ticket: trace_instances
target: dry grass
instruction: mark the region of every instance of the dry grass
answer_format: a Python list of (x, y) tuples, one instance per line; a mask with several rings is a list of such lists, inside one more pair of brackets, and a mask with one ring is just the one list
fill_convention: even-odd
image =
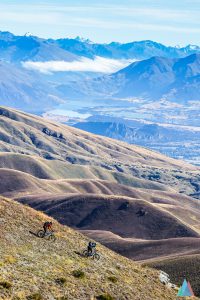
[[(45, 204), (49, 209), (42, 209), (53, 215), (54, 203), (56, 212), (58, 206), (62, 215), (55, 217), (66, 224), (65, 220), (69, 220), (66, 207), (62, 207), (75, 196), (78, 204), (83, 194), (86, 205), (92, 197), (98, 198), (100, 202), (106, 200), (111, 208), (121, 201), (130, 201), (136, 206), (142, 199), (146, 206), (155, 212), (154, 216), (167, 218), (176, 227), (181, 226), (179, 233), (188, 230), (190, 236), (198, 235), (200, 228), (199, 217), (200, 205), (190, 198), (176, 193), (180, 191), (185, 194), (189, 195), (197, 192), (199, 188), (199, 168), (169, 158), (144, 148), (131, 145), (106, 138), (93, 135), (67, 126), (56, 124), (38, 117), (5, 108), (0, 108), (0, 194), (6, 196), (35, 202), (39, 206)], [(47, 217), (19, 204), (6, 200), (0, 199), (0, 281), (3, 285), (0, 289), (0, 298), (7, 300), (48, 299), (65, 300), (94, 300), (99, 297), (121, 300), (152, 300), (175, 299), (175, 292), (167, 289), (159, 283), (157, 272), (134, 263), (99, 245), (98, 249), (101, 254), (101, 259), (97, 262), (82, 257), (76, 253), (85, 248), (88, 241), (87, 238), (67, 227), (63, 227), (54, 221), (57, 234), (57, 242), (53, 244), (45, 240), (36, 238), (30, 231), (36, 232)], [(128, 223), (127, 215), (123, 213), (116, 217)], [(107, 225), (112, 227), (116, 218), (115, 209), (110, 211), (115, 218)], [(154, 243), (149, 245), (162, 252), (163, 248)], [(144, 230), (148, 229), (148, 224), (141, 223)], [(119, 237), (120, 242), (124, 248), (124, 242)], [(150, 232), (155, 235), (157, 228)], [(125, 250), (129, 251), (130, 242)], [(75, 215), (71, 215), (71, 219), (75, 219)]]
[[(84, 299), (89, 300), (98, 296), (106, 294), (112, 295), (113, 299), (122, 300), (128, 299), (132, 300), (134, 295), (135, 299), (142, 299), (146, 300), (153, 299), (174, 299), (174, 291), (168, 290), (159, 283), (158, 273), (148, 268), (144, 268), (137, 264), (129, 260), (118, 255), (99, 244), (98, 249), (101, 255), (100, 261), (96, 261), (84, 258), (77, 253), (85, 248), (88, 242), (87, 238), (67, 227), (63, 227), (53, 220), (55, 232), (60, 232), (55, 243), (40, 239), (33, 235), (29, 231), (36, 232), (47, 218), (46, 216), (22, 205), (5, 199), (0, 199), (0, 219), (1, 223), (0, 242), (0, 255), (1, 259), (0, 270), (1, 277), (0, 282), (6, 282), (12, 284), (7, 288), (0, 288), (0, 299), (41, 299), (59, 299), (64, 299), (77, 300)], [(117, 283), (109, 279), (117, 277)], [(75, 272), (82, 275), (74, 277)]]
[(107, 138), (98, 136), (73, 128), (64, 125), (53, 123), (47, 120), (10, 109), (6, 108), (0, 108), (0, 151), (5, 153), (0, 154), (0, 167), (22, 171), (43, 179), (75, 178), (90, 179), (100, 179), (112, 181), (131, 186), (158, 189), (165, 189), (158, 182), (172, 187), (178, 191), (182, 191), (188, 194), (196, 193), (199, 185), (199, 168), (177, 160), (171, 159), (147, 149), (117, 141)]

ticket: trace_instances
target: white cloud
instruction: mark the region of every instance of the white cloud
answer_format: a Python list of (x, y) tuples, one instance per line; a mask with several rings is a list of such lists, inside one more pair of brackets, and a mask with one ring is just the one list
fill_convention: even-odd
[(69, 71), (78, 72), (87, 72), (108, 73), (112, 73), (117, 71), (125, 67), (134, 61), (126, 60), (122, 60), (108, 59), (96, 56), (94, 60), (83, 57), (78, 61), (67, 62), (65, 61), (57, 61), (37, 62), (31, 61), (23, 62), (22, 64), (26, 69), (40, 71), (38, 72), (49, 74), (56, 72), (65, 72)]
[(180, 1), (168, 0), (126, 0), (122, 1), (116, 0), (102, 0), (101, 2), (88, 0), (80, 1), (64, 0), (52, 1), (46, 0), (38, 1), (28, 0), (30, 1), (0, 0), (0, 29), (12, 31), (17, 34), (24, 34), (27, 30), (34, 35), (38, 35), (44, 37), (66, 37), (83, 36), (94, 41), (109, 42), (114, 40), (124, 42), (135, 40), (151, 39), (159, 41), (163, 43), (177, 43), (181, 44), (190, 43), (199, 43), (198, 38), (198, 34), (200, 33), (199, 0), (184, 0)]
[(58, 14), (53, 13), (49, 13), (45, 15), (43, 13), (35, 12), (36, 13), (29, 12), (23, 13), (25, 12), (5, 12), (7, 11), (1, 12), (0, 10), (0, 21), (3, 22), (18, 22), (27, 24), (33, 22), (35, 14), (37, 13), (37, 22), (40, 24), (46, 24), (48, 25), (54, 23), (59, 22), (60, 18), (60, 15)]
[(63, 20), (63, 26), (72, 26), (76, 27), (78, 26), (82, 26), (82, 28), (89, 28), (94, 27), (92, 28), (107, 29), (113, 29), (115, 32), (121, 29), (125, 30), (130, 30), (130, 29), (150, 31), (158, 32), (163, 31), (182, 33), (200, 33), (200, 28), (196, 26), (195, 27), (189, 26), (178, 25), (176, 26), (165, 24), (161, 24), (145, 21), (142, 22), (138, 21), (121, 21), (120, 23), (116, 20), (104, 21), (106, 20), (98, 20), (94, 18), (72, 18), (74, 19)]

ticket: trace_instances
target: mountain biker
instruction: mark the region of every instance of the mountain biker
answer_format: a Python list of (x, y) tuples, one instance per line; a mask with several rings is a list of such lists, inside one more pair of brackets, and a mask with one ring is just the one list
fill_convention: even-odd
[(91, 240), (88, 244), (87, 251), (88, 249), (88, 255), (92, 255), (94, 250), (96, 247), (96, 243), (95, 242), (91, 242)]
[(43, 227), (45, 234), (48, 232), (52, 231), (52, 222), (46, 221), (43, 226)]

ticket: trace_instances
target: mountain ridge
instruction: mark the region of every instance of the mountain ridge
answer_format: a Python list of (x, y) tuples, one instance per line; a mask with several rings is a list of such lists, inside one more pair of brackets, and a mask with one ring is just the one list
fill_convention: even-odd
[[(153, 122), (146, 123), (141, 121), (136, 121), (126, 120), (114, 118), (100, 118), (97, 116), (93, 116), (81, 122), (73, 124), (72, 126), (92, 133), (97, 134), (130, 143), (131, 144), (135, 144), (147, 147), (153, 150), (158, 151), (168, 156), (171, 156), (175, 158), (179, 158), (182, 156), (183, 159), (189, 162), (194, 156), (193, 163), (198, 165), (198, 148), (195, 149), (194, 145), (196, 144), (200, 137), (200, 131), (198, 127), (191, 127), (183, 126), (183, 127), (175, 125), (157, 124)], [(182, 148), (185, 142), (191, 150)]]
[[(104, 97), (108, 97), (108, 93), (111, 99), (121, 99), (138, 98), (148, 102), (152, 101), (165, 100), (177, 103), (185, 103), (189, 101), (198, 101), (198, 91), (200, 83), (199, 79), (200, 69), (200, 54), (191, 54), (191, 55), (183, 58), (175, 59), (155, 56), (145, 60), (134, 62), (131, 64), (115, 73), (94, 79), (89, 80), (86, 84), (86, 89), (82, 93), (86, 95), (88, 92), (89, 96), (93, 91), (93, 96)], [(192, 89), (192, 93), (188, 92)]]
[[(193, 53), (200, 52), (200, 47), (190, 45), (180, 48), (165, 45), (148, 40), (125, 43), (112, 42), (107, 44), (94, 43), (86, 39), (74, 38), (46, 39), (35, 36), (29, 35), (18, 36), (8, 32), (4, 32), (0, 31), (0, 54), (9, 60), (9, 54), (12, 61), (17, 60), (17, 61), (32, 60), (34, 61), (39, 60), (43, 61), (54, 60), (57, 55), (57, 60), (66, 60), (71, 61), (76, 59), (81, 56), (92, 58), (99, 56), (107, 58), (120, 59), (143, 59), (158, 55), (158, 56), (179, 57), (183, 57)], [(53, 50), (49, 51), (49, 46), (51, 46)], [(43, 52), (46, 51), (46, 58)], [(55, 56), (55, 51), (58, 54)], [(20, 53), (20, 46), (22, 51)], [(5, 49), (7, 53), (6, 55)]]

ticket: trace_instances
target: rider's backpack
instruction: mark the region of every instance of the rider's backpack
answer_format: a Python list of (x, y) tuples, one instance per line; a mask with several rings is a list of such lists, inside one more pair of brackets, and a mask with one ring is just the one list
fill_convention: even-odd
[(49, 222), (48, 221), (44, 223), (43, 227), (46, 228), (49, 226)]

